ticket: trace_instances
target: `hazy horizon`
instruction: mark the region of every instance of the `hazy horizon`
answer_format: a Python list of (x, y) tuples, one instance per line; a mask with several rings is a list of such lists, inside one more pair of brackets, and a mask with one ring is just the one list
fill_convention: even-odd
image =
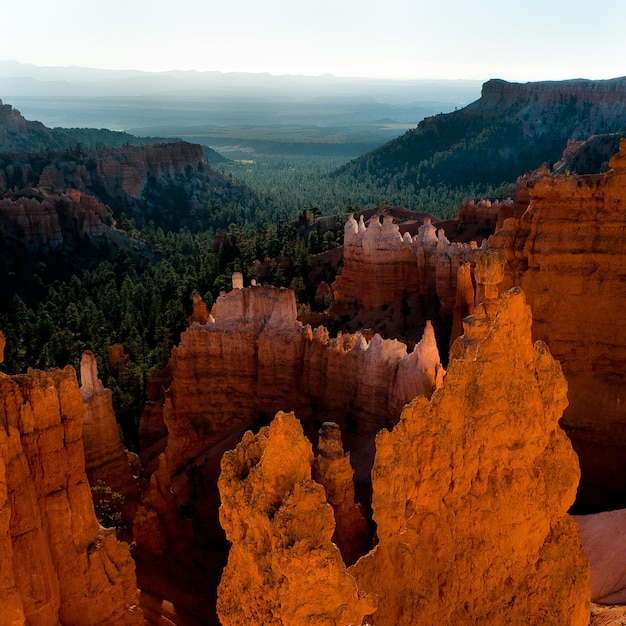
[(106, 6), (85, 4), (82, 0), (65, 0), (61, 4), (38, 0), (26, 6), (10, 2), (3, 9), (4, 24), (27, 24), (28, 38), (22, 28), (6, 28), (0, 43), (0, 58), (43, 67), (76, 67), (151, 72), (184, 71), (268, 74), (274, 76), (297, 76), (409, 80), (487, 80), (494, 77), (517, 82), (585, 78), (598, 80), (626, 75), (626, 55), (620, 31), (626, 17), (626, 5), (619, 0), (607, 0), (597, 12), (581, 0), (547, 3), (537, 0), (528, 0), (513, 11), (509, 5), (492, 0), (429, 2), (422, 0), (389, 0), (382, 6), (372, 0), (321, 1), (284, 4), (281, 0), (241, 0), (237, 3), (207, 3), (202, 0), (188, 0), (173, 11), (171, 3), (161, 0), (109, 1)]

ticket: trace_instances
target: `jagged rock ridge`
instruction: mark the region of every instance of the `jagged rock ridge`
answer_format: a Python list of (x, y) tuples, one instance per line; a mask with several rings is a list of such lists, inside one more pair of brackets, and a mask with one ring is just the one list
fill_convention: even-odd
[[(566, 403), (566, 383), (559, 366), (542, 343), (531, 344), (531, 312), (519, 290), (514, 290), (497, 299), (488, 298), (465, 323), (465, 335), (454, 344), (446, 381), (430, 400), (420, 396), (404, 409), (399, 424), (390, 432), (384, 430), (377, 436), (373, 480), (373, 505), (378, 541), (376, 547), (347, 570), (327, 543), (333, 528), (323, 493), (311, 478), (312, 453), (293, 416), (281, 414), (256, 436), (247, 433), (237, 448), (224, 456), (219, 486), (222, 497), (221, 520), (233, 545), (219, 591), (218, 612), (225, 625), (250, 621), (275, 624), (329, 623), (382, 625), (508, 623), (540, 624), (555, 623), (586, 625), (589, 620), (588, 565), (579, 542), (577, 527), (566, 511), (574, 500), (579, 473), (574, 452), (557, 422)], [(328, 590), (329, 579), (344, 581)]]
[(0, 374), (0, 540), (2, 546), (0, 564), (0, 624), (64, 624), (70, 626), (139, 625), (144, 621), (137, 603), (137, 589), (134, 566), (127, 544), (118, 541), (113, 531), (99, 527), (86, 474), (82, 438), (83, 404), (73, 368), (44, 372), (31, 370), (27, 375), (10, 376)]
[(625, 490), (623, 482), (626, 436), (621, 398), (626, 368), (626, 331), (623, 313), (626, 303), (623, 282), (624, 267), (622, 255), (626, 197), (626, 142), (622, 140), (620, 153), (611, 159), (609, 172), (599, 175), (571, 176), (552, 176), (546, 171), (532, 178), (527, 187), (529, 207), (519, 220), (509, 219), (491, 239), (489, 246), (503, 251), (507, 261), (501, 290), (515, 284), (523, 288), (534, 313), (533, 334), (547, 343), (555, 356), (562, 364), (569, 386), (569, 405), (561, 421), (579, 454), (583, 476), (580, 494), (584, 509), (596, 510), (600, 507), (623, 505)]
[[(173, 349), (167, 374), (163, 379), (163, 395), (148, 404), (142, 420), (140, 435), (141, 458), (155, 483), (144, 503), (144, 510), (135, 525), (136, 540), (154, 545), (155, 523), (163, 537), (177, 542), (183, 537), (174, 520), (161, 514), (167, 509), (161, 495), (171, 494), (178, 509), (191, 499), (190, 485), (176, 476), (201, 473), (208, 457), (225, 445), (231, 448), (244, 431), (265, 420), (283, 407), (308, 418), (308, 433), (313, 441), (321, 422), (333, 420), (359, 438), (371, 438), (380, 427), (395, 423), (404, 405), (419, 393), (429, 396), (440, 383), (443, 373), (432, 327), (427, 327), (422, 341), (409, 355), (404, 344), (375, 336), (368, 342), (361, 334), (340, 336), (332, 340), (325, 328), (312, 329), (298, 322), (294, 291), (269, 287), (234, 288), (217, 299), (215, 310), (203, 326), (195, 321), (181, 336), (181, 343)], [(357, 482), (362, 485), (369, 482), (368, 447), (354, 463), (358, 470)], [(204, 527), (211, 527), (205, 518)]]

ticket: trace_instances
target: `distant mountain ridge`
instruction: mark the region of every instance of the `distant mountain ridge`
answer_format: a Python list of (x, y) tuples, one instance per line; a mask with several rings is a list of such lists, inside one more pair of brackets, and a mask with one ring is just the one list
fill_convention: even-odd
[(480, 81), (470, 80), (399, 80), (333, 76), (275, 75), (259, 73), (206, 71), (180, 71), (150, 72), (134, 70), (109, 70), (79, 67), (43, 67), (0, 59), (0, 96), (108, 96), (201, 95), (219, 98), (263, 95), (264, 98), (309, 99), (319, 97), (371, 97), (393, 104), (432, 100), (458, 104), (470, 102), (479, 90)]
[(413, 130), (344, 166), (336, 174), (361, 181), (367, 179), (384, 180), (389, 187), (399, 189), (412, 184), (416, 188), (472, 188), (474, 193), (484, 193), (488, 188), (515, 181), (517, 176), (544, 163), (551, 165), (559, 160), (569, 140), (584, 141), (593, 135), (626, 131), (626, 77), (595, 81), (583, 79), (526, 83), (511, 83), (498, 79), (489, 80), (483, 86), (480, 99), (457, 111), (426, 118)]

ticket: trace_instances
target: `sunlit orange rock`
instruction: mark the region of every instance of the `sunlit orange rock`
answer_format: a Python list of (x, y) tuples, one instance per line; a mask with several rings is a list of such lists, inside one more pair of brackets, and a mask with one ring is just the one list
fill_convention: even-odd
[(313, 479), (324, 487), (327, 501), (333, 508), (335, 520), (335, 529), (332, 539), (339, 549), (346, 564), (350, 565), (366, 552), (369, 541), (369, 534), (362, 506), (355, 504), (354, 471), (350, 464), (349, 453), (344, 453), (341, 437), (341, 432), (337, 424), (326, 421), (319, 430), (318, 454), (315, 458), (313, 468)]
[(597, 510), (607, 506), (626, 506), (626, 484), (622, 478), (626, 473), (626, 411), (623, 400), (623, 391), (626, 380), (626, 292), (623, 288), (624, 263), (623, 254), (623, 225), (626, 218), (626, 143), (622, 140), (620, 153), (610, 160), (611, 169), (605, 174), (578, 176), (550, 176), (547, 172), (532, 179), (527, 189), (530, 205), (520, 220), (508, 219), (490, 241), (490, 247), (502, 250), (506, 260), (506, 271), (500, 289), (515, 285), (522, 287), (533, 310), (533, 336), (545, 341), (556, 358), (560, 361), (569, 384), (569, 406), (564, 413), (562, 422), (580, 458), (582, 478), (579, 500), (586, 510)]
[(130, 523), (136, 507), (139, 493), (137, 484), (132, 472), (127, 452), (123, 446), (112, 402), (112, 391), (104, 387), (98, 376), (97, 364), (93, 352), (85, 351), (82, 356), (80, 366), (81, 387), (80, 391), (85, 410), (83, 429), (83, 442), (85, 453), (85, 468), (91, 485), (95, 486), (100, 483), (123, 496), (124, 500), (123, 510), (126, 520)]
[[(581, 546), (577, 525), (567, 513), (575, 497), (579, 474), (576, 456), (558, 421), (566, 404), (567, 385), (559, 365), (542, 342), (532, 343), (530, 310), (521, 291), (516, 288), (498, 298), (488, 297), (464, 323), (464, 335), (454, 343), (445, 381), (430, 399), (418, 397), (407, 406), (393, 431), (382, 430), (376, 440), (376, 455), (372, 472), (373, 507), (377, 544), (346, 571), (356, 581), (358, 596), (377, 595), (377, 606), (366, 618), (371, 625), (412, 626), (416, 624), (562, 624), (585, 626), (589, 623), (589, 566)], [(296, 610), (286, 589), (298, 591), (300, 609), (307, 607), (306, 592), (328, 582), (328, 562), (322, 567), (320, 544), (310, 539), (318, 523), (329, 537), (332, 531), (321, 519), (326, 500), (316, 500), (314, 505), (301, 495), (300, 486), (310, 482), (311, 453), (292, 417), (279, 414), (273, 424), (255, 437), (249, 432), (235, 451), (225, 454), (220, 481), (222, 500), (221, 520), (233, 545), (220, 590), (219, 611), (224, 623), (263, 623), (263, 616)], [(333, 624), (337, 593), (326, 592), (332, 608), (319, 599), (319, 616)], [(502, 270), (497, 255), (485, 255), (484, 268), (488, 280)], [(305, 516), (307, 527), (289, 525), (279, 516), (286, 505), (291, 519)], [(278, 569), (275, 564), (290, 564), (290, 569)]]
[(219, 484), (221, 497), (220, 520), (232, 545), (218, 592), (218, 616), (223, 626), (238, 626), (242, 624), (269, 624), (291, 626), (304, 626), (318, 624), (361, 625), (364, 617), (375, 609), (375, 598), (359, 593), (355, 580), (347, 571), (338, 549), (331, 540), (334, 530), (333, 510), (326, 500), (325, 489), (311, 478), (313, 455), (310, 442), (305, 438), (300, 424), (293, 414), (279, 412), (269, 427), (264, 427), (256, 436), (248, 432), (236, 449), (224, 454)]
[(383, 431), (378, 437), (376, 457), (372, 473), (374, 518), (377, 525), (378, 546), (351, 569), (360, 588), (379, 594), (380, 602), (372, 624), (561, 623), (587, 625), (589, 617), (588, 565), (581, 548), (576, 525), (566, 514), (575, 497), (579, 474), (576, 457), (557, 422), (566, 403), (567, 386), (559, 365), (541, 343), (531, 344), (531, 313), (520, 291), (511, 291), (498, 300), (488, 299), (464, 323), (464, 335), (453, 345), (445, 383), (430, 401), (419, 397), (403, 412), (400, 423), (390, 432)]
[(462, 334), (463, 330), (462, 322), (464, 318), (473, 313), (475, 302), (475, 292), (472, 277), (471, 267), (469, 263), (465, 263), (459, 266), (457, 273), (456, 294), (453, 315), (450, 344), (451, 344)]
[(30, 370), (26, 375), (10, 376), (0, 375), (0, 540), (4, 548), (0, 554), (0, 595), (2, 599), (1, 624), (64, 624), (76, 626), (110, 624), (122, 626), (143, 623), (143, 617), (136, 604), (137, 590), (134, 567), (127, 545), (117, 540), (113, 532), (99, 527), (85, 470), (82, 434), (84, 408), (74, 369), (67, 368), (48, 372)]
[[(442, 383), (443, 372), (432, 327), (427, 325), (423, 339), (410, 354), (405, 344), (375, 336), (369, 341), (359, 333), (330, 339), (327, 329), (304, 326), (297, 320), (295, 292), (285, 289), (254, 286), (223, 293), (215, 302), (215, 314), (203, 325), (194, 322), (181, 336), (181, 343), (173, 350), (167, 373), (159, 373), (160, 384), (149, 387), (151, 400), (142, 417), (141, 442), (148, 447), (139, 451), (150, 482), (132, 530), (138, 547), (159, 555), (178, 554), (182, 547), (207, 546), (227, 554), (218, 517), (219, 496), (216, 485), (222, 453), (234, 447), (247, 429), (256, 430), (280, 409), (296, 411), (310, 440), (316, 442), (322, 422), (334, 420), (346, 433), (342, 443), (351, 456), (338, 458), (329, 471), (329, 489), (345, 490), (354, 471), (356, 499), (367, 506), (371, 495), (369, 474), (373, 457), (373, 438), (380, 427), (395, 425), (405, 404), (421, 393), (429, 396)], [(371, 528), (365, 538), (360, 531), (344, 532), (343, 522), (337, 522), (348, 561), (363, 552), (365, 543), (371, 541)], [(332, 501), (342, 511), (339, 520), (353, 519), (354, 497), (350, 496), (351, 506)], [(205, 564), (206, 571), (221, 570), (223, 565), (214, 560)]]

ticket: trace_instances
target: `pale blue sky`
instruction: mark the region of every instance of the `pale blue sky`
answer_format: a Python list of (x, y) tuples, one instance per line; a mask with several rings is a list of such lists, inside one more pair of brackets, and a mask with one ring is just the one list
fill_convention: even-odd
[(576, 78), (600, 79), (626, 75), (626, 2), (622, 0), (587, 1), (429, 0), (182, 0), (13, 0), (3, 3), (1, 13), (0, 59), (35, 64), (157, 71), (175, 69), (265, 72), (276, 74), (292, 74), (414, 78), (485, 79), (496, 77), (517, 81)]

